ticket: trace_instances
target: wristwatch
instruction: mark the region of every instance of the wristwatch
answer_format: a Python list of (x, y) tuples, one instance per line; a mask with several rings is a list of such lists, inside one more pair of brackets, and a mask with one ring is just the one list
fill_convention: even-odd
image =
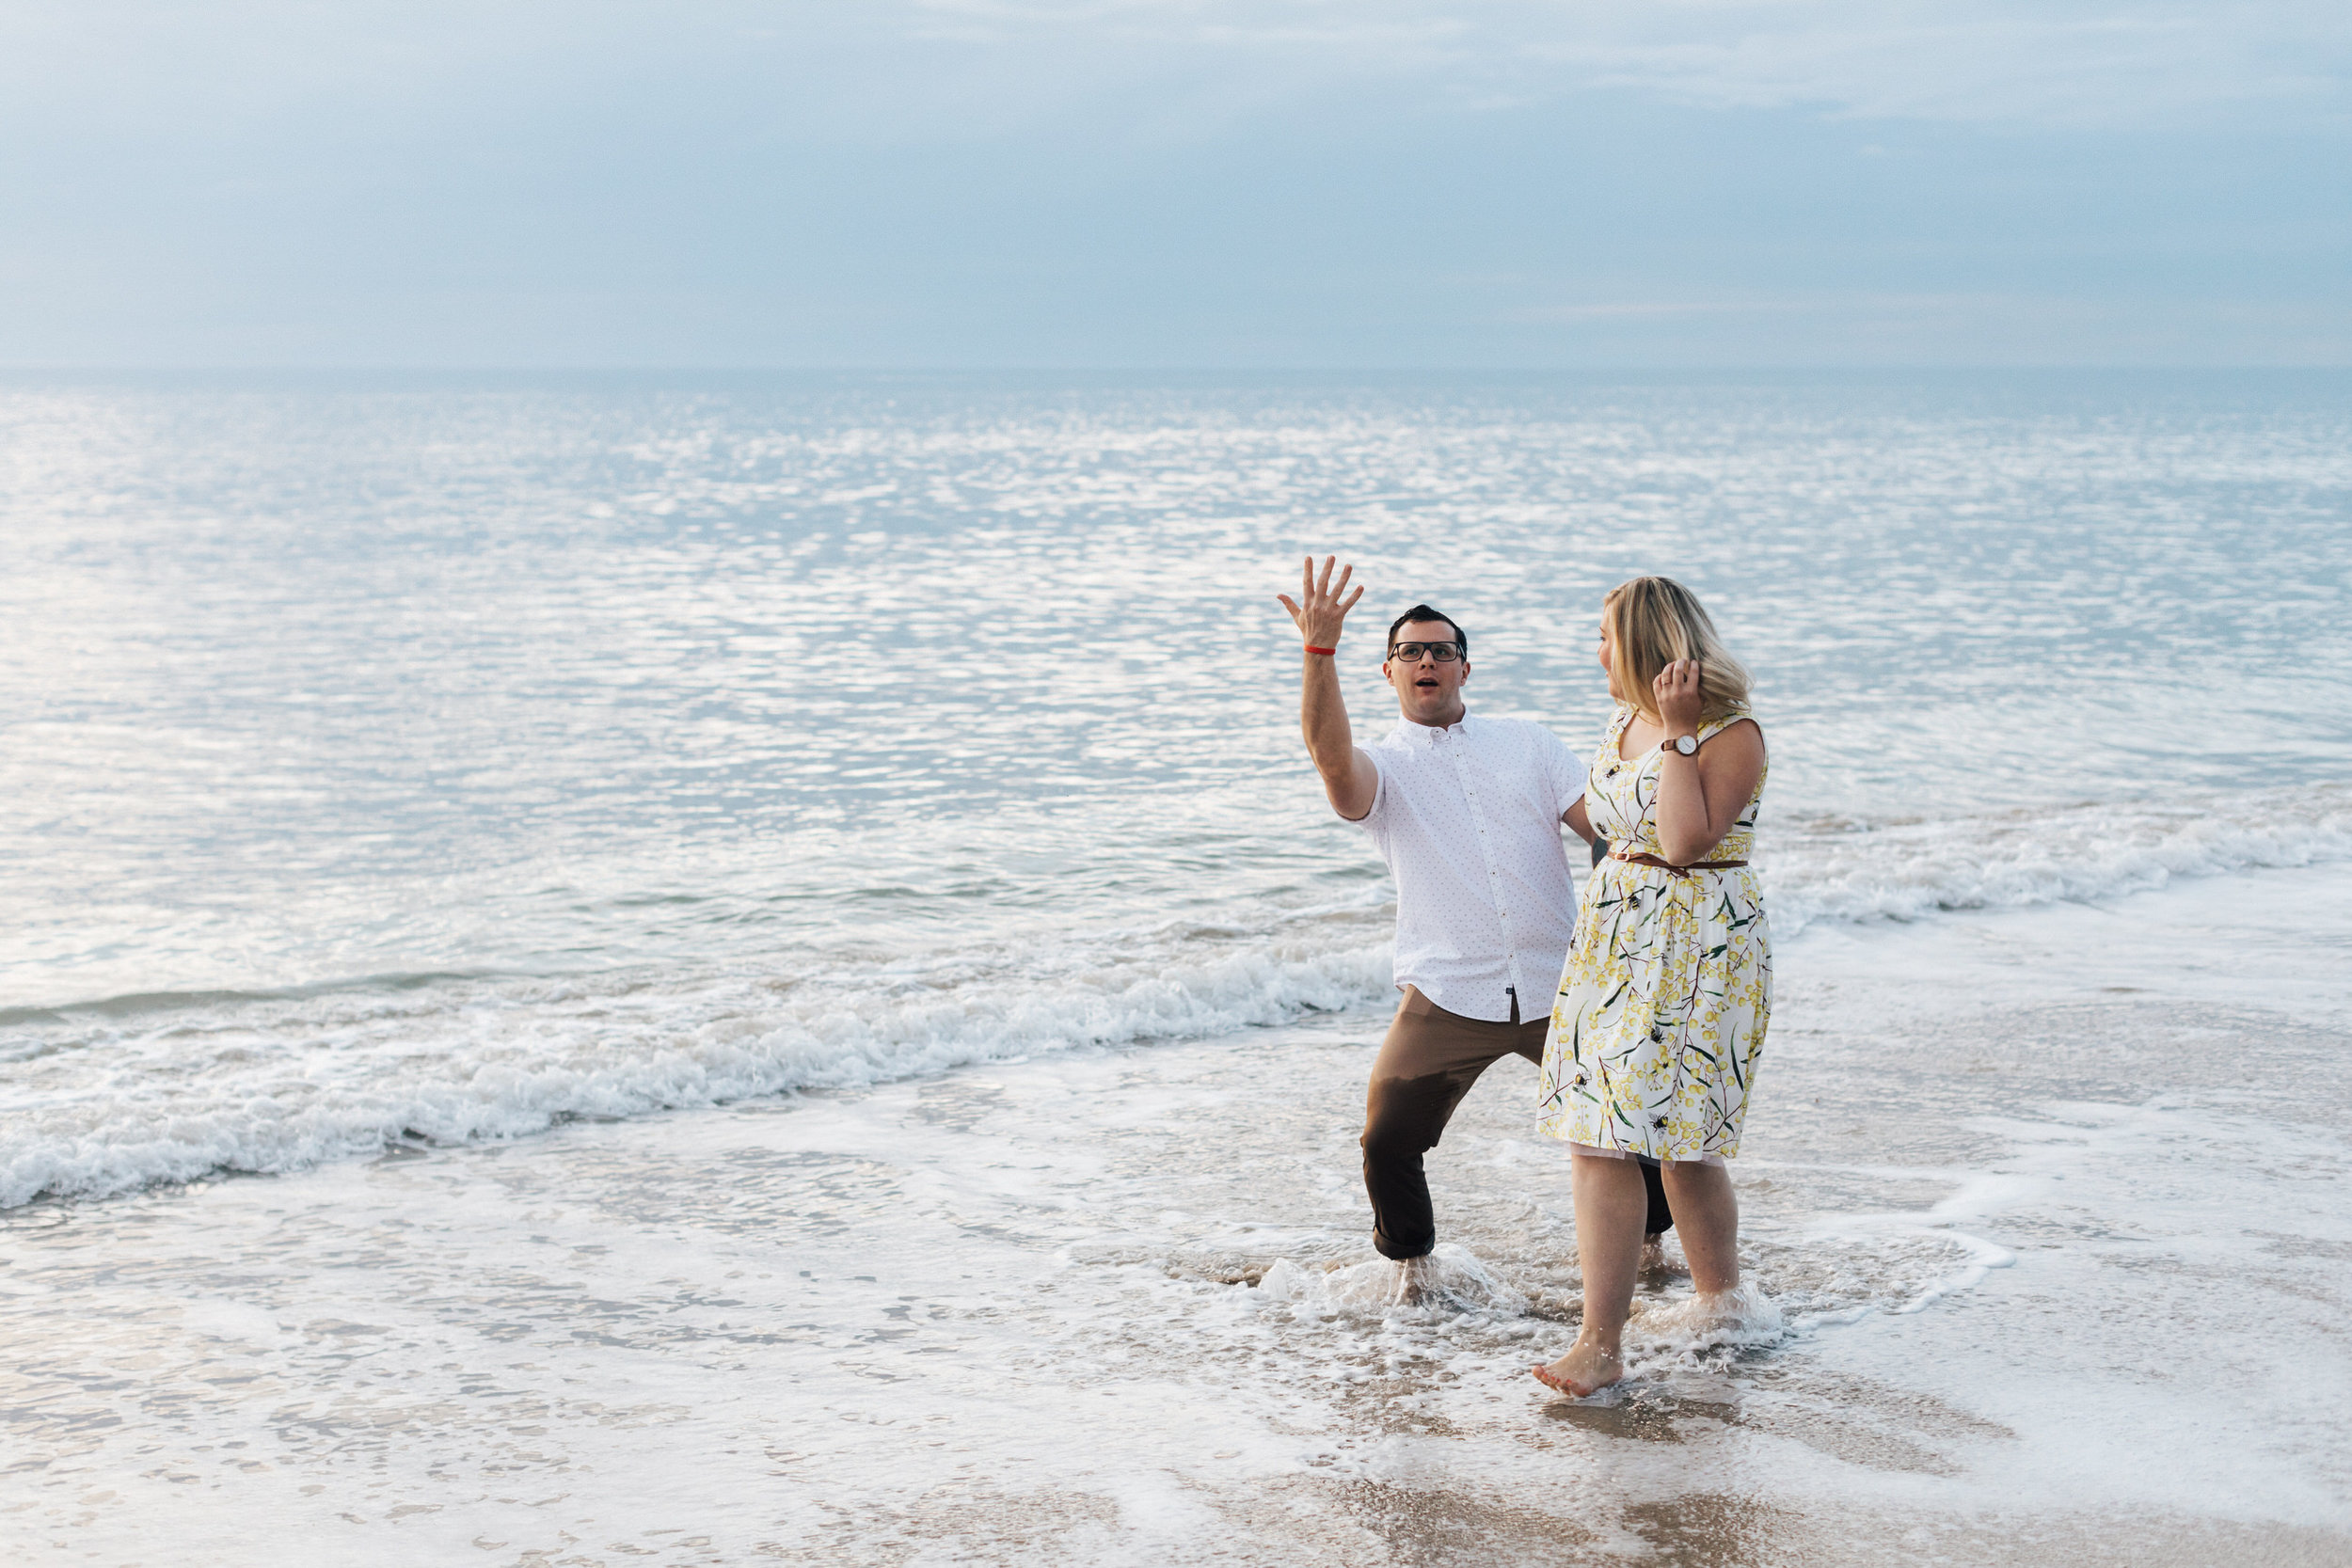
[(1674, 737), (1668, 742), (1675, 751), (1685, 756), (1693, 755), (1699, 748), (1699, 742), (1694, 736), (1686, 735)]

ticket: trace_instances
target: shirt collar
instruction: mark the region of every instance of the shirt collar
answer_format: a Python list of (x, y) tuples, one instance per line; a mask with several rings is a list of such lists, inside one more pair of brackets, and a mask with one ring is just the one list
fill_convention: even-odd
[(1423, 726), (1400, 716), (1398, 722), (1398, 733), (1412, 743), (1424, 746), (1434, 746), (1441, 736), (1451, 732), (1458, 736), (1468, 731), (1471, 724), (1473, 716), (1466, 709), (1463, 718), (1451, 727)]

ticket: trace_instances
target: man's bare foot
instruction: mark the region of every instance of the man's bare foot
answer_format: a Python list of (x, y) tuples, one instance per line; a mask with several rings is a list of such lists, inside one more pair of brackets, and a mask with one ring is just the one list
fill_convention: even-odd
[(1534, 1376), (1548, 1386), (1576, 1398), (1585, 1398), (1622, 1379), (1624, 1369), (1621, 1356), (1605, 1352), (1581, 1337), (1568, 1353), (1550, 1364), (1531, 1369)]
[(1396, 1277), (1391, 1291), (1390, 1300), (1391, 1305), (1409, 1307), (1422, 1305), (1435, 1291), (1435, 1265), (1432, 1257), (1424, 1255), (1417, 1258), (1399, 1260)]
[(1638, 1270), (1643, 1275), (1686, 1275), (1689, 1271), (1666, 1254), (1663, 1243), (1663, 1232), (1645, 1236), (1639, 1258)]

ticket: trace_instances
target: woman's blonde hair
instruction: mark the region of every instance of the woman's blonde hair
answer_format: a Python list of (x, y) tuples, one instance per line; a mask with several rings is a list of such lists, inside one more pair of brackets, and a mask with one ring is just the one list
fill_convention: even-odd
[(1702, 719), (1706, 722), (1748, 710), (1750, 680), (1747, 671), (1725, 648), (1711, 620), (1693, 594), (1675, 580), (1661, 577), (1639, 577), (1616, 586), (1604, 598), (1603, 620), (1611, 641), (1610, 674), (1621, 699), (1652, 721), (1659, 720), (1652, 683), (1666, 665), (1680, 658), (1699, 661)]

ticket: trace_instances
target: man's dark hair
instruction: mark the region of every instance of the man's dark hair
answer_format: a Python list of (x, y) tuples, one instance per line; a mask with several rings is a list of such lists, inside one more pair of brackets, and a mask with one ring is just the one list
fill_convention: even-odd
[(1388, 638), (1388, 647), (1392, 650), (1397, 641), (1397, 632), (1404, 625), (1419, 622), (1441, 622), (1453, 628), (1455, 641), (1463, 657), (1467, 657), (1468, 644), (1467, 633), (1453, 619), (1423, 602), (1411, 608), (1392, 622)]

